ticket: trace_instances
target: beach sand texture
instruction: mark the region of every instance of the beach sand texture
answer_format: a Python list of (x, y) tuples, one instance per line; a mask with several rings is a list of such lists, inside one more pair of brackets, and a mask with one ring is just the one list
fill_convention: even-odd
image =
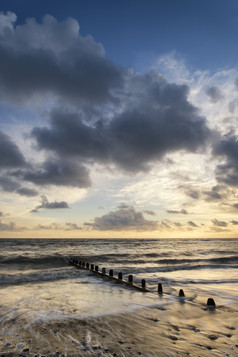
[[(52, 305), (57, 305), (57, 301), (51, 301), (48, 307), (49, 311), (48, 318), (45, 302), (41, 301), (42, 296), (37, 299), (37, 292), (34, 298), (28, 301), (28, 306), (20, 309), (19, 295), (15, 297), (16, 311), (8, 314), (1, 305), (1, 314), (5, 313), (5, 323), (1, 323), (0, 338), (0, 356), (11, 356), (123, 356), (234, 356), (238, 356), (238, 309), (234, 306), (225, 306), (219, 305), (219, 300), (215, 310), (210, 310), (200, 300), (205, 300), (205, 295), (192, 301), (175, 297), (171, 301), (171, 297), (153, 295), (150, 307), (142, 307), (140, 303), (143, 299), (148, 300), (148, 293), (130, 291), (130, 288), (125, 287), (111, 286), (117, 291), (112, 298), (124, 298), (121, 290), (126, 290), (125, 298), (128, 299), (127, 293), (138, 302), (138, 306), (124, 308), (125, 312), (116, 312), (115, 306), (113, 307), (114, 313), (106, 313), (105, 305), (101, 316), (79, 318), (77, 308), (73, 311), (71, 318), (61, 315), (53, 317)], [(108, 296), (111, 288), (107, 285), (105, 297), (108, 305)], [(84, 295), (90, 292), (81, 290), (82, 299), (87, 299)], [(42, 310), (40, 314), (35, 314), (39, 309), (40, 302)], [(77, 296), (80, 301), (80, 291), (77, 291)], [(23, 294), (22, 298), (26, 301), (26, 295)], [(99, 300), (104, 297), (102, 291)], [(94, 294), (97, 295), (96, 285)], [(142, 300), (138, 300), (139, 293)], [(123, 310), (122, 305), (118, 310)]]

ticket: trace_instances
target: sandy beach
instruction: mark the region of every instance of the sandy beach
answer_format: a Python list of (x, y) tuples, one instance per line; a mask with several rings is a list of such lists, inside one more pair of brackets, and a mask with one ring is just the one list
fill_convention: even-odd
[(51, 321), (39, 321), (30, 323), (25, 319), (23, 313), (16, 326), (14, 319), (8, 321), (1, 332), (0, 343), (1, 356), (62, 356), (74, 357), (79, 356), (189, 356), (238, 356), (238, 311), (233, 311), (232, 318), (230, 312), (231, 306), (217, 306), (216, 310), (208, 310), (204, 304), (179, 299), (175, 303), (162, 306), (138, 309), (131, 312), (125, 312), (93, 318), (79, 319), (62, 319)]

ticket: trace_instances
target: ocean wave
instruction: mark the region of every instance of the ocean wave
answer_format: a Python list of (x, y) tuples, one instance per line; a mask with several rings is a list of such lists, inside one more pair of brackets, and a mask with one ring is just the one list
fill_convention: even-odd
[(163, 265), (170, 264), (180, 265), (183, 264), (190, 263), (191, 265), (199, 263), (207, 263), (226, 264), (238, 264), (238, 256), (227, 256), (223, 257), (218, 257), (203, 259), (205, 258), (189, 259), (173, 259), (160, 259), (155, 262), (159, 264), (165, 264)]
[(36, 257), (23, 255), (19, 255), (17, 256), (1, 256), (0, 259), (0, 264), (3, 265), (9, 266), (13, 265), (13, 266), (17, 265), (30, 266), (34, 267), (35, 266), (53, 266), (57, 267), (62, 266), (67, 266), (68, 264), (68, 258), (63, 256), (56, 255), (40, 256)]
[[(166, 254), (151, 253), (143, 254), (129, 254), (122, 253), (120, 254), (116, 253), (92, 255), (74, 256), (68, 258), (74, 258), (83, 261), (91, 263), (92, 262), (96, 263), (99, 262), (111, 262), (111, 261), (120, 263), (123, 262), (123, 264), (127, 262), (129, 263), (133, 262), (134, 263), (147, 263), (150, 261), (146, 258), (158, 258), (156, 259), (151, 259), (151, 262), (155, 263), (166, 264), (180, 264), (187, 263), (208, 262), (212, 262), (223, 263), (230, 262), (238, 263), (238, 256), (234, 255), (204, 258), (182, 258), (184, 257), (179, 258), (175, 258), (175, 252), (172, 254), (171, 252), (171, 258), (163, 258), (170, 255)], [(191, 254), (188, 255), (191, 256)]]
[(55, 269), (43, 270), (36, 272), (19, 273), (9, 274), (0, 274), (0, 285), (12, 285), (30, 283), (54, 281), (65, 279), (74, 279), (79, 277), (79, 272), (69, 267), (70, 268), (62, 269)]
[[(130, 274), (132, 273), (136, 275), (137, 274), (146, 274), (155, 273), (159, 274), (171, 272), (182, 271), (195, 271), (207, 269), (213, 270), (217, 269), (221, 269), (221, 267), (219, 264), (215, 264), (209, 265), (210, 264), (198, 265), (191, 265), (187, 264), (189, 265), (170, 265), (164, 266), (148, 267), (144, 267), (133, 265), (121, 267), (116, 267), (116, 269), (119, 273), (120, 270), (123, 274)], [(233, 270), (238, 269), (238, 264), (234, 265), (235, 264), (227, 264), (226, 266), (222, 266), (222, 269), (235, 269)]]
[[(227, 284), (238, 284), (238, 279), (219, 279), (221, 280), (215, 279), (179, 279), (181, 280), (171, 278), (161, 277), (159, 280), (162, 283), (175, 286), (176, 285), (182, 286), (185, 285), (209, 285), (214, 284), (218, 285)], [(148, 284), (151, 284), (158, 281), (158, 279), (148, 279)]]

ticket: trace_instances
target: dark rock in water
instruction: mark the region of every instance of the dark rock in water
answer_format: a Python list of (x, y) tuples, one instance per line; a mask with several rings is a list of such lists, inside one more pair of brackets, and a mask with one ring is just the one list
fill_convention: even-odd
[(185, 295), (183, 289), (180, 289), (179, 292), (179, 297), (185, 297)]
[(208, 298), (207, 303), (207, 307), (210, 308), (216, 308), (216, 306), (215, 302), (213, 298)]

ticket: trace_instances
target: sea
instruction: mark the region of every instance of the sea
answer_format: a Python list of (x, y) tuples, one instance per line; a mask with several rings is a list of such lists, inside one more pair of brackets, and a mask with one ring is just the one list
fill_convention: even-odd
[[(16, 334), (23, 318), (27, 326), (39, 322), (78, 320), (101, 317), (121, 313), (133, 313), (142, 308), (157, 306), (161, 307), (177, 303), (179, 290), (184, 289), (185, 301), (198, 303), (204, 310), (208, 298), (212, 296), (218, 309), (225, 306), (230, 314), (237, 313), (238, 295), (238, 239), (0, 239), (0, 338), (5, 335), (4, 344), (10, 346), (12, 342), (6, 342), (6, 335)], [(98, 265), (100, 270), (104, 267), (108, 273), (111, 268), (116, 276), (120, 271), (126, 281), (132, 273), (135, 284), (141, 285), (141, 280), (145, 279), (147, 288), (151, 293), (144, 293), (101, 277), (93, 272), (78, 268), (70, 264), (70, 259), (77, 259), (86, 263)], [(158, 286), (159, 282), (163, 285), (164, 298), (158, 297)], [(14, 328), (10, 329), (13, 320)]]

